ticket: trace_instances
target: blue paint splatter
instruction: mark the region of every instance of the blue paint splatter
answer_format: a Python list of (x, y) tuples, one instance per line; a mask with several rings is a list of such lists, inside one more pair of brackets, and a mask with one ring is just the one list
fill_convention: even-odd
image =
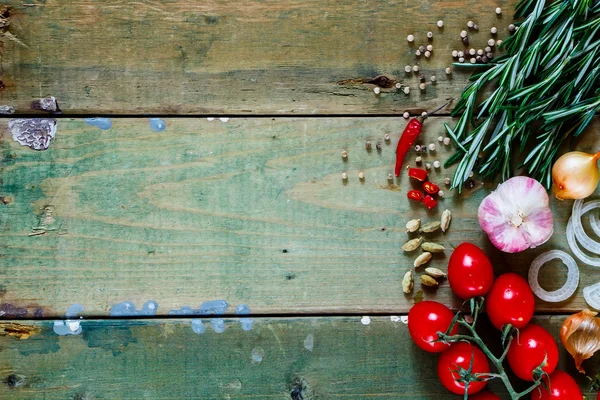
[(69, 306), (66, 311), (65, 315), (68, 319), (69, 318), (75, 317), (81, 313), (84, 309), (83, 305), (79, 304), (76, 303)]
[(211, 320), (211, 324), (213, 329), (215, 332), (216, 333), (223, 333), (225, 330), (225, 323), (223, 319), (221, 318), (212, 318)]
[(261, 347), (257, 347), (251, 350), (251, 358), (253, 363), (261, 363), (263, 359), (264, 355), (264, 351)]
[[(55, 320), (53, 325), (53, 329), (56, 334), (61, 336), (68, 335), (77, 335), (82, 332), (82, 328), (79, 320), (69, 319), (64, 320)], [(68, 318), (74, 318), (84, 310), (84, 307), (80, 304), (72, 304), (66, 309), (65, 316)]]
[(224, 314), (229, 305), (226, 301), (222, 300), (211, 300), (213, 301), (208, 301), (201, 304), (199, 311), (201, 315), (205, 315)]
[(68, 320), (62, 321), (56, 320), (58, 321), (54, 321), (53, 329), (55, 333), (62, 336), (67, 335), (77, 335), (81, 333), (82, 329), (79, 320)]
[(205, 332), (205, 328), (201, 319), (193, 319), (191, 322), (193, 331), (198, 334), (202, 334)]
[(170, 315), (182, 316), (193, 315), (199, 315), (199, 310), (195, 310), (188, 306), (184, 306), (177, 310), (171, 310), (167, 313)]
[(132, 302), (128, 301), (113, 305), (110, 310), (109, 314), (112, 316), (152, 316), (156, 315), (158, 307), (158, 303), (152, 300), (146, 302), (143, 306), (141, 310), (137, 310), (135, 306)]
[(95, 118), (86, 118), (85, 121), (88, 125), (95, 126), (99, 128), (99, 129), (106, 130), (110, 129), (112, 127), (112, 123), (109, 118), (97, 117), (93, 117)]
[[(241, 324), (241, 326), (244, 331), (248, 331), (252, 329), (253, 325), (253, 323), (252, 319), (247, 317), (244, 317), (239, 319)], [(241, 304), (237, 306), (235, 310), (235, 314), (240, 315), (246, 315), (250, 314), (250, 309), (247, 305), (243, 304)]]
[(151, 129), (156, 132), (161, 132), (165, 130), (166, 128), (166, 122), (163, 120), (159, 118), (150, 118), (149, 120)]

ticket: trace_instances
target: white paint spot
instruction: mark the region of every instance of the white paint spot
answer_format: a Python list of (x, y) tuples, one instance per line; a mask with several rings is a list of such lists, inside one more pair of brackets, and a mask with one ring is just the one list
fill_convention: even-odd
[(303, 343), (305, 349), (312, 352), (314, 345), (314, 335), (311, 333), (309, 333), (305, 339)]
[(390, 319), (391, 321), (396, 323), (401, 321), (401, 318), (397, 316), (390, 316)]
[(229, 117), (221, 117), (219, 118), (221, 122), (227, 122), (229, 121)]
[(207, 117), (207, 120), (209, 121), (213, 121), (216, 119), (213, 117)]
[(371, 321), (370, 317), (368, 316), (363, 316), (361, 319), (361, 323), (364, 325), (369, 325)]
[(408, 316), (402, 316), (400, 319), (402, 323), (407, 324), (408, 322)]
[(251, 350), (251, 359), (253, 363), (257, 363), (258, 364), (262, 362), (264, 355), (264, 351), (261, 347), (257, 347)]

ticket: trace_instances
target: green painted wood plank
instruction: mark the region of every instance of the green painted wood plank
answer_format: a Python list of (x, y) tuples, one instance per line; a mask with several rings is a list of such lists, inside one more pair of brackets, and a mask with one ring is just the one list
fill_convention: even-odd
[[(0, 399), (120, 399), (161, 398), (244, 399), (248, 398), (308, 400), (317, 399), (455, 399), (438, 382), (435, 374), (437, 355), (422, 352), (412, 344), (406, 325), (383, 317), (372, 317), (369, 325), (363, 325), (359, 317), (329, 318), (256, 319), (252, 330), (243, 332), (237, 320), (227, 320), (224, 333), (214, 333), (207, 322), (204, 334), (193, 333), (190, 320), (85, 320), (81, 322), (83, 332), (76, 336), (57, 336), (52, 330), (52, 321), (22, 321), (23, 326), (36, 331), (27, 340), (20, 340), (10, 336), (0, 336)], [(560, 367), (578, 379), (585, 391), (588, 387), (585, 378), (576, 372), (572, 361), (561, 346)], [(535, 319), (557, 336), (564, 316), (554, 316)], [(600, 364), (597, 357), (584, 363), (588, 373), (600, 372)], [(502, 394), (502, 387), (494, 383), (491, 388)], [(489, 343), (498, 339), (493, 332)]]
[[(438, 219), (443, 208), (451, 209), (455, 216), (448, 234), (431, 236), (449, 249), (465, 240), (480, 244), (490, 253), (497, 273), (513, 270), (525, 276), (532, 259), (551, 247), (566, 250), (565, 228), (572, 203), (551, 200), (556, 220), (554, 237), (542, 247), (516, 255), (499, 254), (483, 236), (476, 220), (477, 207), (491, 185), (448, 195), (433, 212), (425, 212), (423, 205), (408, 202), (405, 195), (411, 184), (405, 177), (390, 186), (386, 179), (393, 166), (395, 144), (406, 122), (396, 118), (358, 118), (234, 119), (224, 122), (190, 118), (166, 119), (167, 129), (159, 133), (150, 130), (148, 119), (113, 119), (113, 129), (102, 131), (78, 119), (60, 119), (56, 136), (47, 151), (34, 151), (12, 140), (4, 121), (0, 122), (2, 165), (0, 173), (4, 202), (0, 203), (0, 306), (5, 318), (63, 315), (70, 304), (81, 303), (87, 316), (107, 315), (112, 305), (131, 300), (139, 309), (148, 300), (157, 301), (159, 316), (186, 305), (196, 308), (207, 300), (222, 299), (228, 301), (230, 314), (238, 304), (247, 304), (253, 313), (408, 312), (414, 297), (402, 294), (401, 278), (417, 256), (403, 253), (400, 246), (409, 238), (403, 229), (408, 218)], [(577, 311), (585, 307), (581, 289), (598, 281), (598, 270), (580, 263), (581, 285), (574, 297), (560, 304), (538, 303), (538, 311)], [(437, 142), (447, 118), (429, 118), (420, 143), (438, 143), (437, 153), (424, 156), (427, 161), (444, 160), (452, 151)], [(558, 266), (543, 269), (542, 284), (551, 289), (558, 287), (565, 275)], [(423, 295), (454, 306), (458, 304), (445, 281), (438, 291), (425, 290)], [(597, 149), (597, 120), (577, 148), (589, 151)], [(430, 179), (441, 184), (451, 171), (433, 170)], [(365, 140), (382, 141), (382, 152), (365, 150)], [(431, 264), (445, 270), (447, 256), (436, 257)], [(345, 148), (350, 155), (345, 163), (339, 154)], [(346, 185), (340, 177), (344, 170), (350, 175)], [(366, 172), (365, 182), (359, 182), (358, 171)], [(393, 135), (390, 143), (383, 142), (385, 132)], [(414, 150), (406, 160), (414, 163)]]
[[(492, 26), (498, 26), (500, 38), (505, 38), (516, 0), (450, 2), (435, 0), (413, 3), (393, 0), (328, 2), (313, 0), (280, 1), (276, 0), (212, 1), (161, 0), (152, 2), (92, 1), (22, 1), (10, 0), (6, 4), (12, 6), (10, 31), (23, 45), (5, 39), (1, 79), (6, 87), (0, 94), (2, 104), (13, 106), (20, 112), (30, 112), (31, 101), (44, 96), (55, 95), (64, 113), (173, 114), (329, 114), (387, 114), (433, 107), (448, 97), (457, 96), (465, 85), (468, 72), (456, 72), (452, 78), (445, 77), (444, 68), (452, 63), (451, 50), (464, 48), (459, 36), (469, 19), (478, 22), (481, 30), (470, 33), (472, 47), (485, 48)], [(409, 96), (387, 89), (379, 96), (373, 95), (373, 85), (337, 84), (348, 79), (371, 79), (381, 75), (406, 82), (413, 90)], [(426, 32), (435, 32), (433, 56), (428, 60), (417, 60), (406, 39), (408, 34), (416, 34), (419, 45), (427, 45)], [(437, 74), (439, 82), (420, 94), (416, 73), (406, 77), (403, 66), (419, 63), (425, 75)], [(505, 13), (498, 18), (494, 11), (497, 6), (503, 7)], [(436, 23), (441, 18), (445, 23), (443, 31), (438, 30)]]

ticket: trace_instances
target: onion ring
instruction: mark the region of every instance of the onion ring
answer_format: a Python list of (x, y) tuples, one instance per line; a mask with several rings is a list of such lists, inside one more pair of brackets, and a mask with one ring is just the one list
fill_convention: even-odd
[(577, 240), (573, 221), (577, 220), (580, 222), (580, 215), (600, 206), (600, 201), (587, 202), (582, 208), (574, 208), (573, 213), (568, 222), (566, 233), (568, 243), (573, 253), (583, 262), (591, 266), (600, 267), (600, 258), (593, 258), (585, 254), (579, 247)]
[(600, 237), (600, 221), (599, 214), (597, 213), (593, 213), (591, 214), (590, 215), (590, 223), (591, 227), (596, 235)]
[(587, 304), (591, 307), (597, 310), (600, 310), (600, 283), (586, 287), (583, 290), (584, 297)]
[[(528, 273), (528, 278), (529, 284), (533, 292), (541, 299), (548, 302), (560, 302), (566, 300), (574, 294), (579, 284), (579, 269), (573, 257), (563, 251), (557, 250), (551, 250), (538, 256), (532, 263)], [(551, 292), (545, 291), (539, 284), (538, 277), (541, 267), (549, 261), (555, 259), (559, 259), (567, 266), (568, 270), (567, 282), (559, 289)]]
[(574, 230), (575, 236), (584, 249), (596, 254), (600, 254), (600, 243), (593, 240), (585, 233), (581, 221), (581, 216), (588, 211), (596, 208), (600, 208), (600, 200), (590, 201), (583, 205), (583, 200), (575, 200), (572, 213)]

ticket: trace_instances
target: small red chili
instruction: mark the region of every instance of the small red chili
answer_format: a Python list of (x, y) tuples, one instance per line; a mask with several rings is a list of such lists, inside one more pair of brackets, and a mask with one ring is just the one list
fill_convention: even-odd
[(436, 206), (438, 202), (432, 197), (430, 195), (426, 195), (423, 200), (423, 202), (427, 208), (431, 210), (432, 209)]
[(427, 171), (423, 169), (417, 168), (409, 168), (408, 173), (409, 177), (416, 179), (420, 181), (424, 181), (427, 177)]
[(439, 192), (439, 188), (436, 184), (429, 182), (424, 182), (423, 187), (423, 188), (427, 193), (432, 195), (437, 193)]
[(407, 193), (407, 197), (411, 200), (417, 201), (420, 202), (423, 200), (423, 196), (424, 196), (422, 192), (418, 190), (411, 190)]

